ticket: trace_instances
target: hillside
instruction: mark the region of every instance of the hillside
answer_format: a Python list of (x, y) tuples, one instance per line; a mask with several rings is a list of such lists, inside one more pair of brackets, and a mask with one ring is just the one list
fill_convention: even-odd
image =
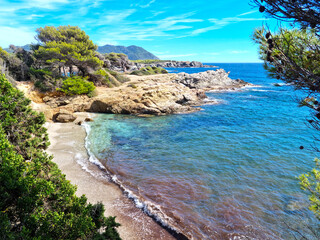
[[(23, 46), (15, 46), (18, 48), (23, 48), (25, 50), (29, 51), (30, 49), (31, 44), (27, 44)], [(9, 48), (5, 48), (3, 49), (9, 53), (13, 53), (13, 50)]]
[(155, 59), (159, 59), (159, 58), (147, 51), (141, 47), (135, 46), (133, 45), (128, 47), (122, 46), (105, 45), (103, 46), (99, 46), (97, 51), (101, 53), (112, 53), (110, 52), (119, 53), (123, 53), (127, 55), (130, 60), (138, 60)]

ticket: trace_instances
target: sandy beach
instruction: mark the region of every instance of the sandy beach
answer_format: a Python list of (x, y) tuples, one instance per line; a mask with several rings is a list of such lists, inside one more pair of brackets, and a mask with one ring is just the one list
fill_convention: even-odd
[(75, 124), (88, 116), (88, 113), (77, 113), (78, 119), (73, 123), (56, 123), (48, 122), (47, 125), (49, 137), (51, 144), (47, 152), (55, 157), (53, 160), (57, 164), (68, 180), (73, 184), (77, 186), (77, 195), (80, 196), (84, 194), (87, 196), (89, 202), (93, 203), (102, 202), (105, 207), (105, 216), (117, 216), (116, 221), (122, 225), (118, 229), (122, 239), (160, 239), (169, 240), (176, 239), (150, 217), (134, 206), (134, 203), (125, 196), (118, 186), (108, 180), (107, 175), (95, 165), (89, 162), (88, 154), (85, 145), (85, 141), (86, 133), (84, 127)]

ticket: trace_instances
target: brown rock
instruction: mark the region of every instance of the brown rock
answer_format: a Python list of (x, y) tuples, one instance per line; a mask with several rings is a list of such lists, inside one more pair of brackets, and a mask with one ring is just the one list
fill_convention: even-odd
[(85, 118), (85, 120), (83, 121), (87, 122), (91, 122), (95, 121), (91, 118)]
[(75, 121), (77, 117), (72, 113), (64, 109), (61, 109), (54, 117), (54, 121), (64, 123), (71, 122)]

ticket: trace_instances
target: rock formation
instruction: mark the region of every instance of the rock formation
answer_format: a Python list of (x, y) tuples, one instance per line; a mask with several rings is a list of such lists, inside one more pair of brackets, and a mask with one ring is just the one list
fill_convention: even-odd
[(177, 76), (176, 81), (183, 84), (188, 87), (192, 89), (217, 90), (216, 89), (220, 90), (231, 89), (239, 88), (245, 86), (250, 85), (250, 84), (242, 80), (238, 79), (237, 80), (233, 80), (229, 77), (229, 73), (225, 72), (225, 70), (223, 69), (219, 69), (215, 71), (211, 70), (207, 71), (193, 74), (181, 73), (177, 74)]
[[(197, 106), (208, 103), (205, 91), (212, 90), (220, 90), (233, 89), (248, 85), (246, 82), (239, 80), (233, 80), (228, 77), (228, 73), (221, 69), (216, 71), (210, 71), (194, 74), (179, 73), (181, 74), (164, 74), (143, 76), (127, 75), (130, 81), (120, 86), (112, 88), (100, 87), (96, 87), (97, 96), (90, 98), (86, 96), (62, 96), (56, 95), (46, 96), (41, 98), (42, 103), (39, 103), (39, 98), (37, 98), (38, 105), (38, 110), (44, 112), (47, 119), (62, 122), (74, 121), (73, 112), (91, 112), (121, 114), (150, 115), (160, 115), (180, 113), (187, 113), (199, 110)], [(26, 94), (29, 98), (33, 99), (36, 94), (30, 91)], [(214, 100), (210, 103), (216, 103), (218, 102)]]
[(214, 66), (208, 65), (204, 65), (200, 62), (194, 61), (158, 61), (160, 62), (155, 62), (150, 64), (140, 63), (136, 63), (137, 68), (139, 69), (143, 67), (149, 66), (154, 67), (173, 68), (203, 68), (216, 67)]
[(71, 112), (64, 109), (60, 109), (59, 113), (58, 113), (55, 115), (53, 120), (57, 122), (65, 123), (70, 122), (71, 122), (75, 121), (77, 117)]

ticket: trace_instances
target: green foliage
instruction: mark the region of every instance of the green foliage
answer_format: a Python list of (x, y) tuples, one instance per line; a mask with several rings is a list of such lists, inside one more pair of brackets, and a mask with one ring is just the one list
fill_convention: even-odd
[(107, 69), (104, 69), (113, 76), (118, 82), (123, 83), (129, 81), (130, 79), (123, 74)]
[(29, 76), (28, 72), (29, 68), (25, 62), (17, 56), (14, 54), (9, 54), (1, 48), (0, 49), (0, 65), (1, 63), (0, 70), (3, 72), (12, 77), (17, 81), (24, 81), (29, 80)]
[(105, 69), (101, 69), (97, 71), (96, 70), (95, 75), (97, 79), (97, 81), (101, 82), (104, 85), (108, 85), (106, 86), (111, 87), (110, 76), (106, 70)]
[(5, 239), (116, 239), (120, 239), (116, 229), (119, 225), (114, 217), (104, 218), (104, 208), (102, 204), (88, 204), (85, 196), (78, 197), (75, 195), (76, 187), (71, 184), (43, 150), (49, 144), (44, 126), (44, 116), (35, 112), (28, 106), (30, 101), (24, 98), (23, 94), (12, 87), (2, 74), (0, 80), (0, 180), (0, 236)]
[(254, 31), (253, 40), (260, 45), (260, 58), (265, 61), (265, 67), (271, 77), (281, 79), (286, 82), (294, 84), (295, 88), (314, 89), (318, 89), (314, 81), (310, 81), (310, 77), (320, 76), (320, 57), (319, 52), (320, 41), (314, 30), (306, 29), (301, 30), (293, 29), (294, 30), (281, 29), (276, 33), (272, 34), (272, 37), (267, 35), (267, 31), (263, 28)]
[(43, 126), (45, 119), (43, 114), (39, 114), (31, 110), (29, 106), (30, 100), (24, 98), (23, 93), (17, 90), (5, 79), (4, 75), (0, 75), (0, 121), (2, 128), (7, 135), (9, 140), (16, 148), (17, 152), (25, 158), (30, 159), (34, 156), (34, 152), (42, 149), (46, 149), (49, 144), (46, 130)]
[(51, 76), (53, 75), (52, 71), (51, 71), (48, 69), (36, 69), (32, 67), (30, 69), (30, 73), (36, 77), (40, 78), (46, 75)]
[(153, 67), (147, 66), (149, 67), (140, 68), (142, 69), (134, 71), (130, 74), (135, 75), (141, 76), (146, 75), (163, 74), (169, 73), (163, 68), (159, 67)]
[(63, 80), (62, 87), (57, 89), (59, 91), (63, 92), (68, 95), (73, 96), (71, 95), (76, 95), (87, 94), (95, 90), (95, 87), (93, 83), (92, 82), (88, 82), (86, 79), (79, 76), (73, 76)]
[(69, 69), (70, 76), (75, 75), (72, 71), (72, 66), (76, 66), (82, 74), (84, 76), (89, 76), (89, 69), (99, 69), (104, 63), (96, 57), (95, 53), (97, 46), (90, 40), (88, 35), (78, 27), (70, 26), (62, 26), (58, 27), (46, 26), (47, 27), (37, 29), (38, 34), (37, 38), (43, 45), (38, 48), (35, 52), (36, 58), (44, 64), (46, 64), (53, 69), (59, 69), (61, 75), (67, 76), (66, 69)]
[(30, 67), (29, 72), (31, 81), (33, 81), (36, 88), (42, 92), (52, 91), (55, 90), (56, 86), (59, 81), (54, 75), (53, 72), (46, 68), (42, 69), (36, 69), (32, 67)]
[[(303, 89), (306, 93), (306, 97), (300, 101), (300, 106), (308, 106), (311, 110), (311, 118), (307, 121), (312, 127), (319, 131), (320, 129), (320, 104), (318, 100), (320, 91), (320, 38), (319, 34), (320, 28), (320, 21), (319, 17), (320, 11), (320, 6), (319, 1), (311, 0), (297, 0), (293, 1), (267, 0), (262, 1), (256, 0), (252, 0), (259, 9), (267, 15), (277, 19), (283, 19), (287, 22), (294, 22), (296, 27), (300, 25), (300, 28), (291, 30), (280, 28), (277, 32), (272, 33), (264, 28), (258, 29), (254, 32), (253, 39), (260, 47), (260, 57), (265, 63), (265, 67), (271, 76), (291, 84), (297, 89)], [(316, 167), (310, 172), (300, 176), (300, 182), (302, 189), (310, 193), (310, 208), (320, 221), (320, 175), (319, 160), (316, 158)], [(313, 235), (318, 235), (314, 231)], [(306, 238), (302, 234), (301, 238)]]
[(300, 181), (301, 188), (309, 192), (310, 196), (309, 199), (311, 204), (310, 206), (310, 210), (313, 211), (317, 218), (320, 220), (320, 164), (319, 159), (315, 159), (316, 164), (316, 168), (312, 169), (312, 171), (306, 174), (303, 174), (299, 177)]
[(132, 60), (132, 62), (143, 64), (154, 64), (158, 63), (167, 62), (171, 60), (166, 60), (152, 59), (148, 59), (146, 60)]
[(114, 52), (107, 54), (104, 55), (106, 59), (108, 59), (112, 61), (114, 61), (120, 59), (122, 57), (128, 58), (127, 57), (127, 55), (122, 53), (112, 53)]

